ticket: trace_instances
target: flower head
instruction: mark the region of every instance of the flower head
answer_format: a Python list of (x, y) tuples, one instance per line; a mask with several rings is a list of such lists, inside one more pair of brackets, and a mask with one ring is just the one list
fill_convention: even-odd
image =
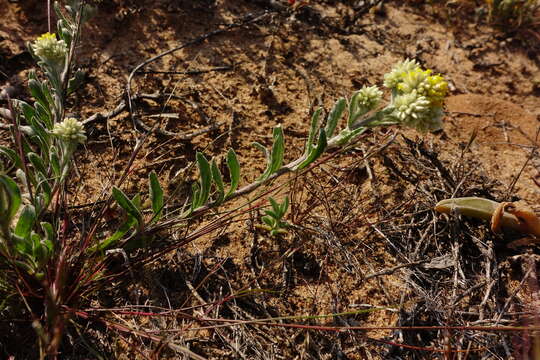
[(423, 133), (430, 131), (435, 131), (442, 128), (442, 123), (441, 121), (443, 113), (441, 107), (431, 105), (430, 101), (425, 96), (417, 94), (416, 89), (409, 93), (397, 96), (394, 102), (394, 110), (392, 115), (403, 125), (414, 128)]
[(398, 84), (402, 81), (403, 76), (409, 72), (418, 68), (419, 68), (419, 64), (415, 60), (411, 60), (407, 59), (402, 62), (397, 64), (390, 72), (384, 75), (384, 84), (387, 88), (392, 89), (396, 88)]
[(67, 46), (64, 40), (58, 40), (55, 34), (45, 33), (36, 39), (31, 45), (31, 47), (36, 56), (43, 61), (49, 63), (58, 64), (62, 64), (68, 51)]
[(63, 122), (55, 124), (52, 133), (62, 139), (69, 142), (78, 143), (83, 143), (86, 139), (85, 131), (82, 123), (78, 121), (74, 118), (65, 118)]
[(383, 94), (381, 90), (377, 86), (373, 86), (369, 87), (365, 86), (358, 91), (357, 102), (357, 106), (366, 110), (369, 111), (375, 108), (380, 102)]

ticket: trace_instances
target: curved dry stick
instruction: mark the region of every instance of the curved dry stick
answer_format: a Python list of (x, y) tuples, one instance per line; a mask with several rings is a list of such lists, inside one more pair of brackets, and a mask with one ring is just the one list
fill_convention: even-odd
[[(261, 14), (255, 15), (250, 13), (243, 17), (239, 22), (226, 25), (225, 28), (215, 30), (200, 36), (196, 38), (146, 60), (135, 67), (130, 74), (127, 81), (126, 90), (128, 102), (127, 101), (128, 108), (133, 125), (136, 130), (139, 127), (143, 129), (148, 132), (150, 128), (143, 123), (140, 119), (135, 116), (135, 109), (133, 105), (131, 93), (131, 83), (135, 74), (144, 67), (153, 62), (165, 56), (192, 45), (200, 43), (209, 38), (228, 31), (232, 29), (244, 26), (258, 21), (272, 12), (268, 11), (265, 11)], [(160, 133), (164, 130), (155, 129), (156, 132)]]
[[(159, 129), (156, 132), (161, 135), (165, 136), (174, 137), (179, 140), (186, 141), (193, 139), (195, 137), (217, 129), (223, 124), (218, 122), (201, 129), (188, 133), (177, 133)], [(82, 121), (83, 125), (86, 125), (92, 122), (105, 120), (117, 116), (126, 110), (128, 106), (127, 101), (123, 100), (117, 105), (117, 107), (111, 111), (103, 113), (97, 113)], [(150, 99), (157, 99), (165, 95), (155, 94), (141, 94), (131, 98), (132, 101), (145, 98)], [(152, 128), (141, 122), (140, 125), (144, 130), (148, 132), (152, 130)]]

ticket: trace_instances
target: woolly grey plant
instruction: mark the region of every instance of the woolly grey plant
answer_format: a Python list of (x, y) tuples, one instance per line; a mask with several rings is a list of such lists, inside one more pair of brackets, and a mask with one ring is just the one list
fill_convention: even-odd
[[(408, 126), (424, 132), (441, 128), (442, 102), (447, 91), (446, 83), (442, 77), (421, 69), (415, 61), (406, 60), (385, 76), (385, 84), (391, 91), (391, 100), (382, 109), (383, 93), (377, 86), (364, 87), (353, 93), (349, 100), (342, 98), (337, 100), (326, 117), (326, 124), (322, 127), (323, 109), (318, 109), (313, 113), (303, 154), (291, 163), (284, 164), (286, 144), (282, 127), (278, 125), (273, 129), (271, 149), (254, 142), (263, 153), (267, 163), (265, 171), (252, 183), (239, 188), (241, 176), (240, 164), (234, 150), (228, 150), (226, 161), (230, 180), (228, 185), (215, 159), (208, 160), (200, 151), (195, 156), (200, 178), (193, 184), (191, 194), (181, 212), (169, 214), (163, 190), (155, 173), (149, 175), (148, 197), (151, 204), (150, 218), (145, 215), (143, 194), (125, 194), (118, 186), (114, 186), (102, 212), (114, 201), (126, 212), (120, 225), (110, 233), (95, 231), (101, 225), (95, 224), (76, 241), (66, 238), (68, 231), (60, 214), (62, 207), (59, 200), (69, 178), (71, 164), (77, 147), (86, 141), (86, 134), (82, 123), (65, 115), (65, 99), (79, 86), (84, 73), (74, 70), (72, 63), (81, 25), (92, 11), (84, 0), (70, 0), (64, 8), (55, 7), (59, 18), (56, 34), (46, 33), (28, 46), (43, 74), (43, 80), (34, 72), (30, 73), (28, 86), (35, 101), (32, 105), (20, 100), (14, 101), (15, 119), (12, 127), (15, 149), (0, 146), (0, 154), (9, 159), (13, 168), (0, 171), (0, 231), (0, 262), (24, 280), (20, 283), (38, 283), (39, 292), (43, 294), (43, 321), (35, 321), (33, 325), (37, 331), (43, 354), (56, 354), (66, 319), (61, 314), (69, 300), (77, 299), (85, 286), (95, 290), (93, 282), (100, 278), (103, 263), (108, 249), (117, 248), (131, 256), (131, 250), (145, 246), (155, 232), (203, 215), (209, 210), (239, 196), (247, 194), (288, 172), (301, 171), (314, 163), (325, 152), (345, 147), (369, 128), (397, 124)], [(272, 210), (267, 210), (263, 221), (273, 236), (282, 233), (287, 224), (282, 220), (288, 208), (288, 198), (282, 205), (271, 199)], [(84, 279), (85, 283), (65, 284), (69, 271), (73, 279)], [(346, 120), (340, 130), (339, 122), (344, 116)], [(85, 271), (89, 268), (93, 276), (87, 277)], [(17, 180), (7, 175), (14, 172)]]
[[(80, 1), (72, 0), (63, 10), (56, 4), (58, 18), (58, 39), (55, 34), (45, 33), (27, 46), (45, 76), (42, 81), (35, 72), (30, 72), (28, 86), (31, 94), (35, 100), (33, 106), (19, 99), (11, 102), (16, 111), (13, 130), (15, 149), (0, 146), (0, 154), (8, 158), (16, 169), (16, 176), (22, 189), (4, 173), (10, 172), (10, 168), (1, 175), (3, 207), (10, 209), (3, 218), (1, 240), (4, 251), (3, 255), (18, 259), (16, 263), (38, 278), (43, 277), (42, 268), (52, 253), (55, 245), (55, 229), (59, 224), (48, 221), (41, 221), (43, 216), (63, 186), (68, 174), (73, 155), (78, 145), (86, 141), (85, 129), (75, 118), (64, 118), (64, 105), (66, 97), (82, 82), (83, 75), (81, 71), (73, 71), (72, 59), (79, 30), (85, 12), (89, 13), (91, 8)], [(9, 228), (12, 221), (16, 221), (14, 229)]]

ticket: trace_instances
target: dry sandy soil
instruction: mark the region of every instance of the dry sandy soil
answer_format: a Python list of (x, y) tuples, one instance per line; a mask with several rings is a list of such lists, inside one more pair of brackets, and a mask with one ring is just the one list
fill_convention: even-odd
[[(281, 179), (268, 190), (279, 199), (288, 194), (293, 204), (286, 220), (296, 227), (278, 240), (257, 229), (262, 211), (256, 208), (236, 218), (232, 223), (171, 252), (136, 271), (136, 276), (113, 284), (86, 300), (85, 307), (180, 311), (175, 316), (149, 317), (114, 314), (121, 324), (166, 338), (208, 359), (337, 359), (526, 358), (534, 338), (526, 333), (466, 329), (417, 331), (379, 329), (336, 331), (250, 324), (208, 329), (217, 322), (195, 321), (194, 317), (243, 320), (345, 313), (339, 316), (275, 321), (328, 327), (451, 326), (494, 326), (530, 323), (537, 311), (536, 248), (506, 249), (507, 237), (492, 235), (483, 222), (439, 216), (431, 210), (435, 202), (449, 196), (481, 196), (499, 200), (519, 200), (536, 210), (540, 201), (540, 189), (533, 180), (540, 165), (537, 149), (540, 110), (539, 27), (507, 31), (488, 23), (480, 1), (425, 2), (421, 1), (385, 1), (371, 8), (368, 1), (315, 1), (290, 7), (286, 1), (180, 0), (116, 0), (101, 2), (97, 15), (84, 29), (77, 61), (88, 72), (84, 86), (70, 99), (69, 111), (83, 119), (113, 110), (124, 97), (128, 76), (135, 66), (152, 57), (218, 29), (225, 30), (150, 63), (131, 82), (132, 94), (175, 94), (135, 101), (140, 120), (170, 133), (149, 135), (123, 191), (132, 194), (147, 189), (147, 172), (155, 169), (169, 194), (196, 178), (190, 167), (196, 150), (217, 158), (232, 146), (240, 157), (244, 185), (253, 180), (265, 169), (262, 154), (251, 145), (254, 140), (270, 146), (272, 128), (281, 123), (285, 129), (288, 161), (300, 156), (312, 109), (321, 106), (328, 110), (336, 99), (364, 85), (382, 84), (382, 76), (396, 63), (409, 57), (447, 78), (450, 86), (443, 131), (422, 136), (408, 129), (389, 128), (368, 132), (352, 150), (334, 156), (300, 177)], [(121, 173), (141, 132), (134, 129), (127, 110), (114, 116), (87, 122), (88, 144), (77, 155), (76, 178), (72, 184), (72, 205), (83, 205), (99, 200)], [(0, 86), (14, 86), (13, 96), (31, 101), (25, 89), (28, 71), (35, 67), (24, 45), (48, 29), (45, 1), (0, 1)], [(176, 358), (184, 356), (143, 336), (119, 334), (94, 321), (68, 331), (62, 357), (69, 358)], [(30, 356), (1, 335), (0, 355)], [(186, 141), (182, 135), (209, 127), (213, 129)], [(256, 21), (226, 30), (226, 25), (257, 17)], [(259, 192), (223, 209), (245, 204)], [(10, 142), (8, 132), (0, 131), (1, 142)], [(24, 334), (21, 341), (33, 346), (32, 336)], [(211, 215), (189, 229), (212, 222)], [(182, 190), (170, 201), (181, 202)], [(173, 235), (185, 236), (185, 229)]]

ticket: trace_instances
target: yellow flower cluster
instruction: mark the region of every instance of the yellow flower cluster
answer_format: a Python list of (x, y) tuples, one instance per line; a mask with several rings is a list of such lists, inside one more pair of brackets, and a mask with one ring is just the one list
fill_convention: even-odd
[(423, 70), (418, 66), (413, 69), (401, 72), (398, 77), (397, 75), (394, 80), (395, 84), (394, 87), (398, 92), (400, 94), (408, 94), (414, 91), (416, 91), (418, 95), (426, 97), (432, 105), (438, 106), (442, 105), (444, 98), (447, 94), (448, 90), (448, 84), (441, 75), (431, 75), (433, 70)]
[(394, 109), (392, 116), (404, 125), (412, 127), (422, 132), (438, 130), (442, 127), (442, 106), (444, 99), (448, 92), (448, 84), (441, 75), (432, 75), (432, 70), (424, 70), (413, 60), (406, 60), (395, 66), (393, 70), (384, 76), (385, 80), (384, 85), (392, 90), (392, 105)]
[(62, 64), (64, 60), (67, 53), (67, 47), (66, 43), (62, 40), (58, 40), (55, 34), (49, 33), (45, 33), (36, 39), (36, 40), (31, 46), (33, 51), (35, 55), (43, 61), (47, 63), (58, 64)]

